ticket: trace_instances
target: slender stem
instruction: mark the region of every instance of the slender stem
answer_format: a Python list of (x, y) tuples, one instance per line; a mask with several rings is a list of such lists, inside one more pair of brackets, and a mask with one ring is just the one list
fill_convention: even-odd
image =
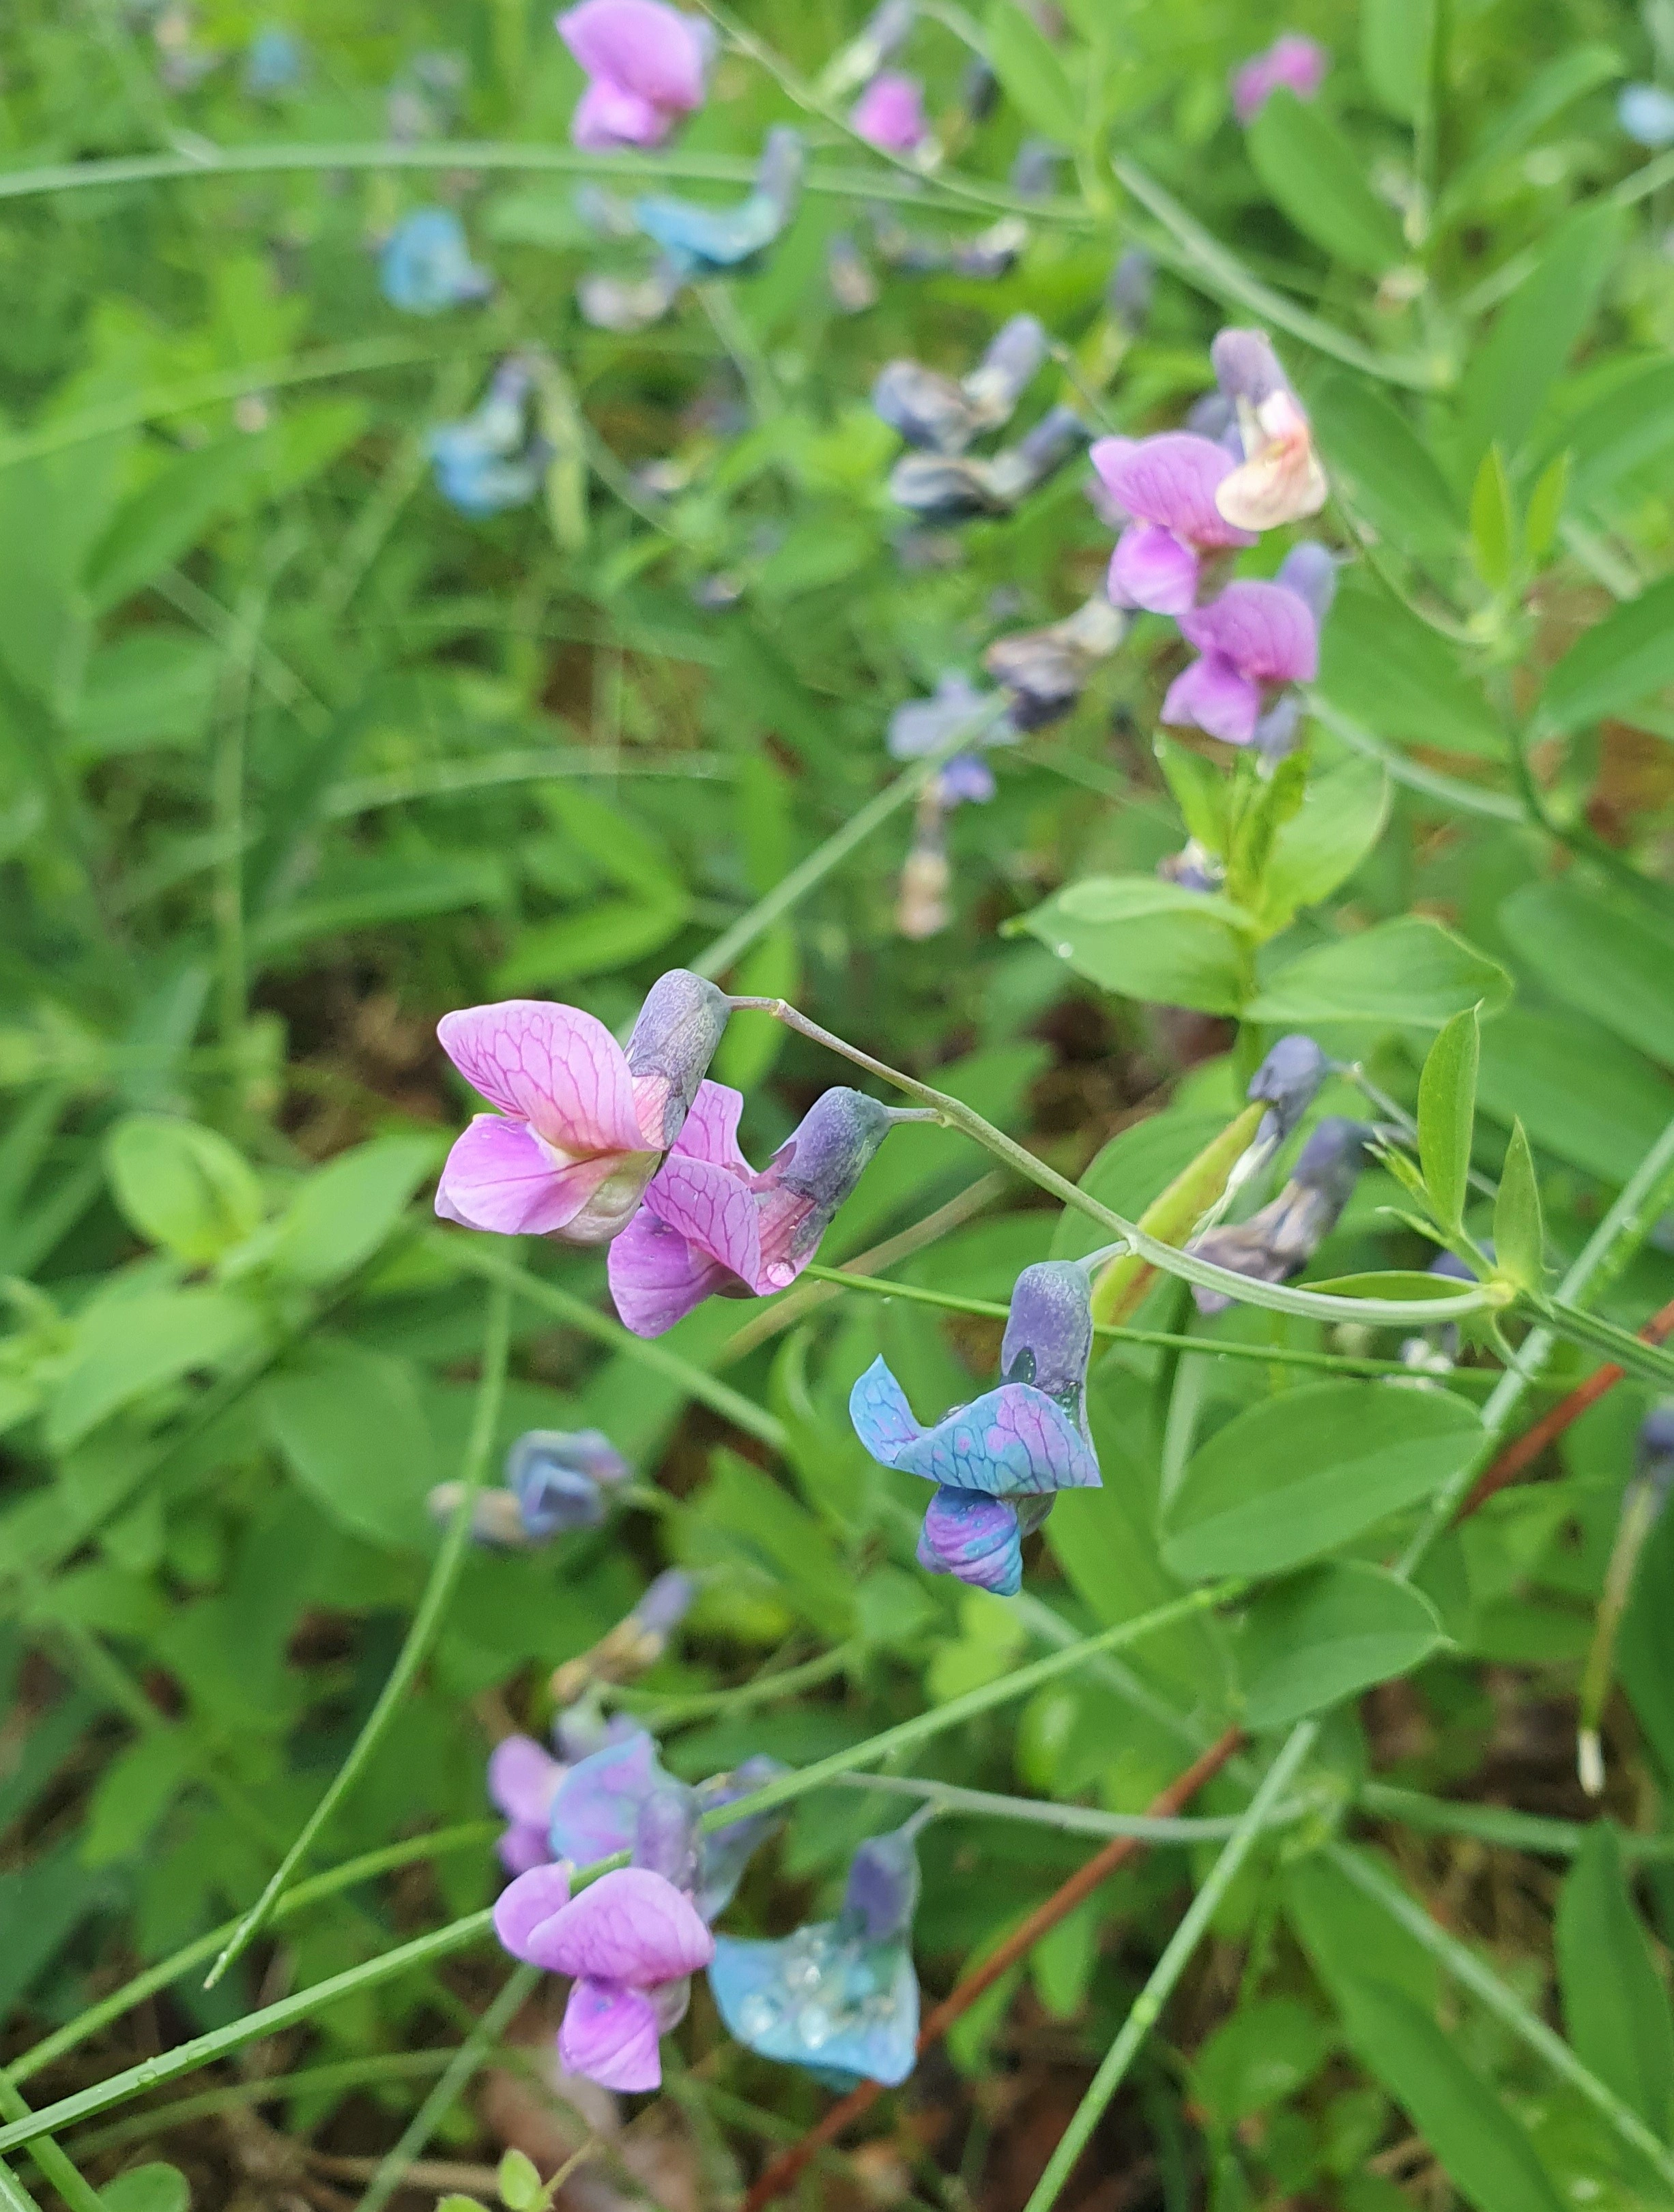
[(1342, 714), (1316, 691), (1306, 693), (1307, 712), (1356, 751), (1379, 763), (1394, 781), (1458, 811), (1502, 822), (1522, 822), (1525, 812), (1516, 799), (1428, 767)]
[(521, 1964), (513, 1972), (390, 2150), (384, 2155), (361, 2202), (359, 2212), (380, 2212), (402, 2183), (410, 2166), (420, 2155), (435, 2130), (496, 2045), (501, 2033), (532, 1992), (542, 1972), (539, 1967)]
[(1629, 1483), (1624, 1494), (1616, 1533), (1607, 1565), (1591, 1645), (1582, 1670), (1578, 1702), (1577, 1765), (1582, 1789), (1594, 1799), (1603, 1795), (1605, 1773), (1600, 1733), (1602, 1717), (1613, 1679), (1615, 1650), (1620, 1624), (1633, 1589), (1639, 1558), (1664, 1503), (1652, 1480), (1641, 1475)]
[[(1105, 1813), (1094, 1808), (1001, 1795), (915, 1777), (857, 1775), (847, 1778), (848, 1786), (927, 1801), (940, 1814), (998, 1819), (1050, 1828), (1060, 1832), (1111, 1838), (1129, 1837), (1147, 1844), (1189, 1844), (1227, 1839), (1240, 1829), (1243, 1815), (1183, 1817)], [(1294, 1801), (1275, 1808), (1268, 1824), (1274, 1827), (1293, 1825), (1313, 1809), (1303, 1801)]]
[[(70, 2212), (103, 2212), (100, 2197), (51, 2135), (37, 2136), (30, 2145), (31, 2156), (45, 2180), (57, 2191)], [(0, 2116), (15, 2122), (29, 2117), (29, 2106), (4, 2070), (0, 2069)]]
[(606, 1692), (608, 1700), (638, 1716), (650, 1733), (660, 1736), (665, 1729), (720, 1712), (732, 1713), (796, 1694), (832, 1679), (855, 1665), (865, 1647), (858, 1640), (844, 1643), (803, 1663), (763, 1674), (737, 1687), (665, 1699), (619, 1690)]
[(183, 2123), (247, 2106), (287, 2099), (297, 2095), (319, 2095), (441, 2073), (454, 2056), (458, 2046), (372, 2053), (360, 2058), (325, 2063), (275, 2075), (255, 2075), (144, 2110), (78, 2137), (76, 2149), (86, 2157), (139, 2138), (157, 2139)]
[(204, 1986), (214, 1987), (261, 1929), (320, 1832), (359, 1778), (389, 1729), (441, 1626), (467, 1556), (473, 1500), (484, 1479), (503, 1394), (509, 1345), (510, 1291), (497, 1285), (490, 1297), (473, 1422), (464, 1460), (461, 1492), (401, 1650), (355, 1743), (250, 1912), (244, 1917), (212, 1967)]
[(1056, 2146), (1027, 2203), (1025, 2212), (1051, 2212), (1094, 2130), (1177, 1984), (1225, 1895), (1314, 1744), (1319, 1723), (1311, 1721), (1300, 1724), (1279, 1752), (1245, 1813), (1181, 1920)]
[(1353, 1298), (1262, 1283), (1180, 1251), (1102, 1205), (961, 1102), (866, 1054), (815, 1023), (781, 999), (739, 997), (729, 1001), (734, 1009), (762, 1011), (939, 1111), (940, 1117), (1013, 1167), (1016, 1172), (1094, 1220), (1161, 1270), (1241, 1302), (1318, 1320), (1351, 1321), (1370, 1325), (1427, 1326), (1487, 1310), (1506, 1303), (1505, 1294), (1492, 1284), (1454, 1297), (1409, 1301)]
[(576, 745), (514, 750), (478, 758), (435, 763), (417, 770), (353, 778), (328, 787), (318, 808), (321, 819), (347, 819), (371, 811), (520, 782), (602, 775), (731, 781), (737, 764), (721, 754), (692, 752), (606, 752), (601, 747)]
[[(1364, 1813), (1430, 1833), (1463, 1835), (1505, 1848), (1530, 1853), (1567, 1857), (1577, 1854), (1592, 1829), (1588, 1826), (1493, 1806), (1438, 1798), (1394, 1785), (1369, 1782), (1361, 1786), (1357, 1801)], [(1674, 1835), (1628, 1832), (1620, 1837), (1624, 1854), (1631, 1859), (1656, 1862), (1674, 1857)]]
[(1599, 2112), (1616, 2134), (1649, 2162), (1665, 2181), (1674, 2182), (1674, 2149), (1659, 2139), (1632, 2109), (1582, 2063), (1567, 2044), (1531, 2012), (1469, 1948), (1444, 1929), (1424, 1905), (1415, 1900), (1370, 1857), (1337, 1844), (1330, 1844), (1325, 1854), (1338, 1871), (1397, 1922), (1441, 1964), (1442, 1967)]
[(33, 2198), (5, 2161), (0, 2160), (0, 2212), (40, 2212), (40, 2208)]

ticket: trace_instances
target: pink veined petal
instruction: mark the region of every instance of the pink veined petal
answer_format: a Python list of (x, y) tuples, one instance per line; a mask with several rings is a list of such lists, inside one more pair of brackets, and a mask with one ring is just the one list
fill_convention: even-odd
[(544, 1864), (520, 1874), (502, 1893), (493, 1909), (495, 1931), (502, 1946), (515, 1957), (542, 1966), (547, 1965), (540, 1934), (569, 1903), (568, 1870), (555, 1864)]
[(545, 1825), (514, 1821), (496, 1841), (496, 1850), (502, 1866), (508, 1875), (518, 1876), (551, 1862), (551, 1856)]
[(571, 118), (571, 142), (581, 150), (605, 151), (624, 147), (647, 149), (660, 144), (673, 127), (673, 115), (637, 94), (601, 78), (589, 82), (578, 102)]
[(625, 1054), (602, 1023), (581, 1009), (541, 1001), (514, 1000), (448, 1013), (437, 1026), (440, 1042), (462, 1074), (490, 1103), (523, 1120), (547, 1143), (576, 1158), (611, 1151), (630, 1152), (643, 1148)]
[(619, 1318), (635, 1334), (651, 1339), (664, 1334), (703, 1301), (736, 1281), (731, 1273), (691, 1244), (679, 1231), (665, 1224), (643, 1206), (611, 1246), (608, 1261), (608, 1285)]
[(558, 2057), (565, 2070), (621, 2093), (657, 2089), (661, 2079), (657, 2009), (643, 1993), (606, 1980), (579, 1978), (571, 1991), (557, 2039)]
[(487, 1772), (487, 1789), (492, 1802), (509, 1820), (545, 1824), (563, 1767), (538, 1742), (527, 1735), (513, 1735), (499, 1741), (490, 1756)]
[(1272, 582), (1239, 580), (1227, 586), (1215, 600), (1179, 616), (1181, 633), (1201, 651), (1221, 654), (1244, 675), (1261, 684), (1312, 681), (1318, 672), (1318, 631), (1310, 609), (1300, 595)]
[(865, 140), (883, 150), (898, 154), (910, 153), (922, 142), (927, 131), (920, 85), (916, 79), (898, 71), (885, 71), (874, 77), (851, 111), (849, 120), (854, 130)]
[(589, 78), (604, 80), (667, 112), (687, 112), (702, 105), (707, 42), (698, 24), (686, 14), (658, 0), (585, 0), (556, 19), (558, 33)]
[(690, 1900), (664, 1877), (646, 1869), (630, 1867), (610, 1871), (578, 1894), (540, 1932), (541, 1963), (557, 1972), (646, 1989), (707, 1966), (714, 1954), (714, 1938)]
[(566, 1194), (581, 1193), (581, 1203), (574, 1215), (556, 1233), (566, 1243), (585, 1245), (610, 1242), (625, 1228), (640, 1208), (646, 1188), (662, 1158), (660, 1151), (646, 1150), (631, 1153), (607, 1155), (560, 1170), (557, 1181)]
[(1135, 522), (1123, 530), (1112, 555), (1106, 590), (1112, 604), (1176, 617), (1195, 604), (1200, 566), (1196, 552), (1172, 532), (1154, 524)]
[(1261, 708), (1261, 692), (1224, 657), (1210, 652), (1193, 661), (1172, 684), (1163, 703), (1160, 719), (1167, 725), (1196, 726), (1226, 743), (1242, 746), (1252, 741)]
[(1215, 489), (1234, 465), (1232, 456), (1215, 442), (1192, 432), (1171, 432), (1140, 440), (1109, 438), (1094, 441), (1088, 455), (1106, 489), (1135, 520), (1155, 525), (1202, 549), (1253, 544), (1254, 538), (1227, 522), (1215, 506)]
[(729, 1168), (747, 1178), (752, 1172), (740, 1147), (737, 1133), (744, 1102), (743, 1094), (729, 1086), (706, 1079), (699, 1085), (685, 1121), (671, 1149), (671, 1155), (686, 1156)]
[(750, 1286), (760, 1296), (783, 1290), (794, 1283), (818, 1249), (819, 1234), (811, 1234), (803, 1241), (804, 1231), (817, 1207), (806, 1194), (777, 1184), (758, 1186), (756, 1198), (759, 1261)]
[(476, 1115), (451, 1147), (439, 1182), (434, 1206), (439, 1217), (466, 1226), (505, 1234), (548, 1234), (561, 1227), (578, 1208), (569, 1194), (559, 1189), (554, 1162), (521, 1121), (496, 1114)]
[(679, 1231), (691, 1245), (752, 1286), (761, 1267), (758, 1207), (750, 1184), (735, 1172), (703, 1159), (688, 1157), (677, 1150), (670, 1153), (646, 1192), (646, 1207), (667, 1225)]

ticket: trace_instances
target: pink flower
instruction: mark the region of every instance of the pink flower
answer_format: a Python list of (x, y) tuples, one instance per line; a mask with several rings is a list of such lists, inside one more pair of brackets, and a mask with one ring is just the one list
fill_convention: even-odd
[(572, 118), (572, 140), (587, 150), (658, 146), (681, 117), (702, 105), (709, 42), (706, 24), (659, 0), (581, 0), (581, 4), (556, 18), (557, 31), (590, 81)]
[(910, 155), (928, 136), (920, 81), (904, 73), (886, 70), (874, 76), (850, 113), (850, 125), (861, 137), (882, 151), (898, 155)]
[(520, 1960), (575, 1978), (558, 2036), (558, 2054), (564, 2069), (622, 2092), (655, 2089), (661, 2081), (659, 2037), (684, 2016), (689, 1975), (713, 1960), (715, 1941), (691, 1901), (661, 1875), (636, 1866), (608, 1872), (572, 1899), (564, 1868), (544, 1865), (522, 1875), (502, 1893), (494, 1909), (495, 1929), (504, 1948)]
[(447, 1014), (437, 1027), (441, 1044), (462, 1074), (499, 1112), (477, 1115), (453, 1146), (435, 1199), (437, 1214), (463, 1225), (501, 1233), (551, 1235), (580, 1245), (609, 1241), (628, 1224), (666, 1147), (674, 1140), (725, 1025), (728, 1010), (724, 995), (702, 978), (675, 969), (660, 978), (646, 999), (625, 1050), (595, 1017), (570, 1006), (518, 999)]
[(1313, 515), (1322, 508), (1329, 494), (1328, 482), (1312, 447), (1311, 422), (1264, 333), (1228, 327), (1218, 334), (1210, 350), (1221, 393), (1233, 406), (1244, 459), (1221, 479), (1214, 494), (1216, 508), (1228, 524), (1257, 532)]
[(1239, 580), (1207, 606), (1185, 610), (1178, 617), (1181, 632), (1201, 653), (1173, 683), (1164, 702), (1161, 718), (1166, 724), (1195, 726), (1224, 742), (1242, 746), (1255, 739), (1267, 688), (1312, 680), (1318, 670), (1318, 628), (1308, 602), (1298, 592), (1280, 583)]
[(608, 1280), (618, 1315), (628, 1328), (643, 1336), (659, 1336), (709, 1296), (762, 1296), (787, 1288), (811, 1260), (824, 1231), (900, 1114), (856, 1091), (838, 1086), (825, 1092), (762, 1172), (752, 1170), (736, 1142), (743, 1097), (727, 1086), (705, 1081), (667, 1160), (645, 1190), (643, 1206), (611, 1250)]
[(1233, 106), (1239, 124), (1248, 128), (1272, 94), (1281, 87), (1291, 90), (1300, 100), (1311, 100), (1316, 96), (1330, 65), (1330, 55), (1321, 45), (1305, 36), (1289, 32), (1280, 36), (1269, 48), (1247, 60), (1231, 76)]
[(1107, 587), (1112, 604), (1177, 616), (1192, 606), (1197, 589), (1201, 552), (1253, 544), (1254, 535), (1227, 520), (1216, 503), (1217, 489), (1236, 466), (1233, 456), (1214, 441), (1189, 431), (1166, 433), (1140, 441), (1112, 436), (1095, 441), (1089, 456), (1105, 488), (1132, 520), (1122, 534), (1112, 556)]
[(532, 1738), (517, 1734), (502, 1740), (490, 1756), (487, 1780), (489, 1796), (510, 1824), (497, 1843), (496, 1850), (508, 1872), (519, 1876), (550, 1860), (549, 1826), (553, 1798), (567, 1769)]

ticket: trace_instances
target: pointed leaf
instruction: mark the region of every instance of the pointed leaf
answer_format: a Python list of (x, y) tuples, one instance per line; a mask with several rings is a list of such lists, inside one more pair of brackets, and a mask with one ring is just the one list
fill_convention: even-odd
[(1589, 1828), (1561, 1891), (1555, 1925), (1555, 1949), (1565, 2022), (1571, 2043), (1583, 2063), (1629, 2105), (1658, 2136), (1666, 2140), (1674, 2112), (1674, 2015), (1642, 1926), (1634, 1912), (1618, 1832), (1607, 1819)]
[(1331, 256), (1369, 274), (1379, 275), (1403, 258), (1406, 245), (1394, 210), (1371, 190), (1360, 160), (1350, 143), (1316, 105), (1302, 103), (1290, 89), (1281, 87), (1264, 101), (1247, 135), (1251, 160), (1270, 198), (1295, 227)]
[(1454, 1017), (1439, 1033), (1426, 1058), (1420, 1080), (1417, 1116), (1420, 1154), (1428, 1195), (1439, 1223), (1449, 1231), (1459, 1228), (1468, 1190), (1480, 1042), (1478, 1010), (1474, 1006)]
[(1525, 1289), (1539, 1290), (1544, 1279), (1543, 1212), (1533, 1156), (1520, 1120), (1514, 1120), (1512, 1138), (1507, 1151), (1494, 1217), (1494, 1233), (1497, 1268), (1507, 1279)]

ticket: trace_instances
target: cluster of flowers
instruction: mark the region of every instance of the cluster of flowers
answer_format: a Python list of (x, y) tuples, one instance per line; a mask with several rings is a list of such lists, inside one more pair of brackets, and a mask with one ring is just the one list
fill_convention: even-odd
[[(920, 1998), (908, 1942), (919, 1881), (913, 1841), (922, 1816), (861, 1846), (852, 1863), (841, 1916), (775, 1942), (715, 1937), (711, 1924), (732, 1901), (752, 1854), (780, 1825), (770, 1812), (705, 1827), (702, 1823), (788, 1771), (766, 1755), (692, 1788), (663, 1770), (652, 1737), (620, 1715), (606, 1723), (586, 1704), (559, 1717), (554, 1756), (533, 1738), (514, 1735), (498, 1745), (489, 1763), (489, 1793), (509, 1824), (497, 1848), (511, 1880), (495, 1905), (495, 1929), (512, 1955), (572, 1979), (557, 2045), (562, 2066), (617, 2091), (645, 2091), (660, 2085), (660, 2039), (685, 2016), (692, 1973), (707, 1967), (719, 2010), (734, 2036), (769, 2058), (806, 2065), (847, 2087), (863, 2076), (897, 2083), (914, 2064)], [(630, 1861), (572, 1894), (572, 1869), (624, 1853)]]

